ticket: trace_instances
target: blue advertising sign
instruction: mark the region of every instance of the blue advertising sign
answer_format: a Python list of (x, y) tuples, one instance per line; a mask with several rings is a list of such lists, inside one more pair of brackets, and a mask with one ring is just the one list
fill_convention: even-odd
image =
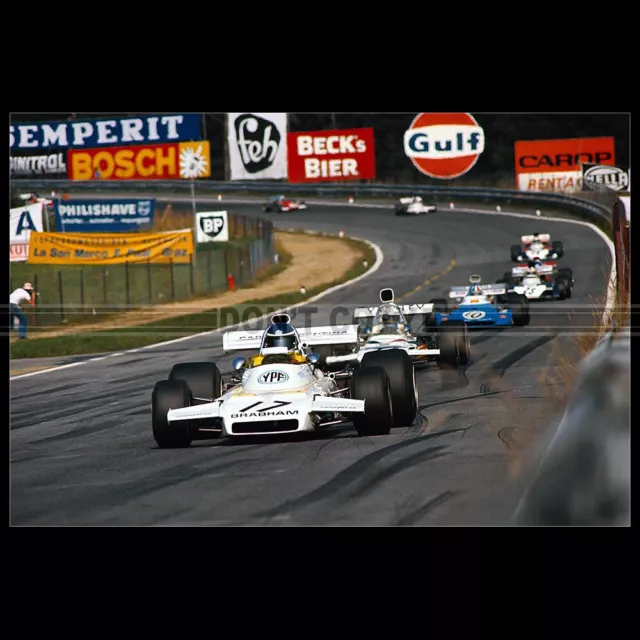
[(56, 201), (54, 205), (56, 221), (56, 228), (58, 232), (92, 233), (96, 232), (109, 233), (129, 232), (140, 231), (142, 227), (149, 228), (153, 223), (156, 203), (154, 199), (121, 198), (117, 199), (94, 200), (90, 199), (75, 199), (71, 201)]
[(201, 114), (176, 114), (171, 115), (101, 118), (82, 120), (41, 123), (10, 124), (10, 149), (25, 151), (36, 149), (73, 148), (91, 148), (144, 143), (160, 144), (181, 141), (196, 141), (201, 139), (200, 130)]

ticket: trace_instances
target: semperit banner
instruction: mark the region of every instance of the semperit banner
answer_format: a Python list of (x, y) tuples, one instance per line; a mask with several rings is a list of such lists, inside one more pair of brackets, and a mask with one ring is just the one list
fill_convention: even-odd
[(32, 232), (30, 237), (28, 262), (34, 264), (82, 265), (93, 264), (99, 265), (133, 263), (189, 263), (194, 252), (193, 231), (186, 230), (148, 234), (120, 233), (116, 234), (98, 233), (86, 233), (82, 234), (64, 233)]

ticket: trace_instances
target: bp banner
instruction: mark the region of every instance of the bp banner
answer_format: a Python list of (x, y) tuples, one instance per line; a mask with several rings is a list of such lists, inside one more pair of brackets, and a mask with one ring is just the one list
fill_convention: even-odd
[(29, 247), (28, 263), (68, 265), (140, 263), (167, 263), (171, 261), (175, 263), (189, 263), (194, 251), (193, 233), (191, 229), (177, 231), (148, 234), (133, 234), (127, 233), (115, 234), (93, 233), (80, 234), (64, 233), (44, 233), (32, 232)]
[(219, 241), (226, 242), (229, 240), (228, 219), (227, 211), (211, 211), (209, 212), (198, 212), (196, 215), (196, 240), (198, 244), (205, 242)]
[(120, 198), (111, 199), (76, 199), (68, 201), (55, 201), (56, 231), (79, 233), (92, 233), (96, 232), (111, 233), (139, 231), (144, 227), (149, 227), (153, 224), (156, 199)]
[(43, 231), (43, 204), (39, 202), (23, 206), (10, 209), (10, 262), (25, 261), (28, 259), (30, 239), (32, 232)]
[(287, 177), (287, 137), (288, 113), (228, 113), (228, 144), (230, 164), (230, 180), (282, 179)]

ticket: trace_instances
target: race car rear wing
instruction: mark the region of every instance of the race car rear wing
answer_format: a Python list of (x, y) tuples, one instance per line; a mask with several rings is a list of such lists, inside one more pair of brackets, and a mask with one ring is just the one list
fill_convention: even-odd
[[(499, 284), (483, 284), (480, 285), (483, 295), (488, 295), (493, 296), (498, 295), (502, 295), (506, 293), (506, 286)], [(466, 297), (468, 295), (469, 287), (467, 286), (462, 286), (460, 287), (451, 287), (449, 295), (450, 298), (459, 299)]]
[(512, 276), (517, 276), (519, 277), (529, 275), (544, 274), (548, 274), (553, 272), (555, 267), (551, 265), (540, 265), (536, 270), (535, 274), (532, 274), (527, 267), (513, 267), (511, 273)]
[[(297, 328), (296, 330), (302, 342), (310, 347), (321, 345), (358, 345), (359, 329), (358, 325), (343, 325), (341, 326), (329, 326), (302, 328)], [(250, 331), (228, 331), (223, 334), (223, 349), (225, 353), (249, 350), (258, 351), (261, 345), (264, 330), (252, 330)]]
[[(397, 307), (402, 314), (406, 317), (424, 314), (429, 314), (433, 312), (433, 304), (429, 303), (425, 304), (396, 305)], [(356, 308), (354, 312), (354, 319), (369, 318), (375, 317), (379, 308), (377, 305), (376, 307)], [(388, 311), (388, 315), (399, 315), (397, 310), (392, 308)]]
[[(521, 237), (521, 242), (524, 244), (530, 244), (536, 240), (535, 236), (531, 234), (532, 235), (525, 235)], [(539, 242), (546, 243), (550, 242), (551, 238), (550, 234), (538, 234), (537, 239)]]

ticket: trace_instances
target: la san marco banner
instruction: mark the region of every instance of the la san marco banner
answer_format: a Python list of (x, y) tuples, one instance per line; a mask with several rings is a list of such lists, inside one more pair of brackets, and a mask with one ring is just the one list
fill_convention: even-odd
[(28, 263), (34, 264), (81, 265), (94, 264), (101, 265), (131, 263), (190, 263), (194, 252), (193, 230), (189, 229), (179, 231), (145, 234), (131, 234), (127, 233), (115, 234), (93, 233), (80, 234), (41, 232), (31, 232), (29, 246), (29, 254)]

